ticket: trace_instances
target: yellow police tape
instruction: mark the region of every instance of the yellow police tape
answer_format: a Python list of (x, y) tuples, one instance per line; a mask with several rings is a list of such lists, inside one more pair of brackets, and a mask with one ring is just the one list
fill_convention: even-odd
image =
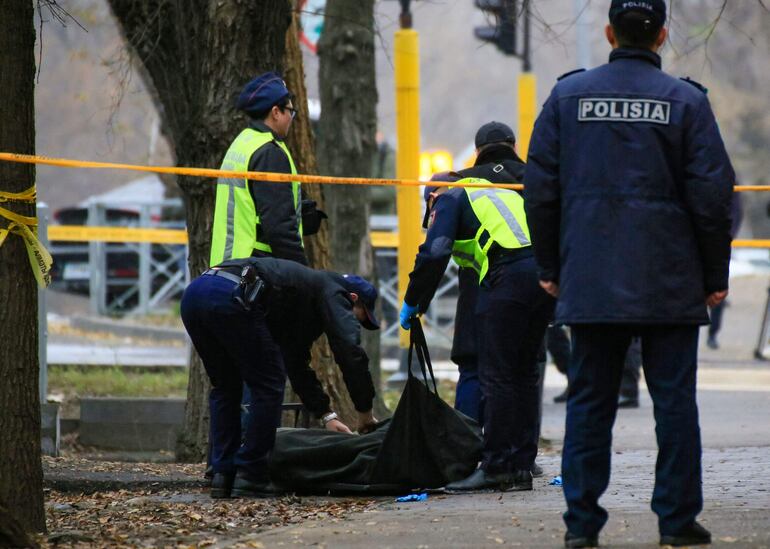
[[(51, 269), (53, 261), (50, 254), (37, 237), (37, 229), (38, 221), (36, 217), (24, 216), (0, 207), (0, 216), (10, 221), (8, 226), (0, 230), (0, 245), (1, 247), (9, 234), (14, 234), (23, 239), (34, 275), (40, 287), (47, 287), (51, 280)], [(5, 191), (0, 191), (0, 202), (12, 202), (35, 203), (36, 199), (35, 187), (33, 186), (18, 193), (13, 193)]]
[[(216, 178), (242, 178), (254, 180), (289, 183), (295, 181), (304, 183), (381, 186), (421, 186), (427, 184), (423, 181), (406, 179), (364, 178), (340, 177), (264, 172), (250, 172), (201, 168), (153, 166), (86, 161), (9, 153), (0, 152), (0, 160), (19, 163), (36, 164), (72, 168), (105, 169), (117, 169), (156, 173), (164, 173), (189, 176)], [(434, 186), (478, 187), (486, 186), (482, 183), (465, 183), (461, 184), (446, 182), (430, 182)], [(522, 184), (496, 184), (496, 187), (520, 190), (524, 188)]]
[[(303, 183), (381, 186), (422, 186), (427, 183), (420, 180), (404, 179), (335, 177), (329, 176), (278, 173), (266, 172), (249, 172), (201, 168), (157, 166), (146, 166), (130, 164), (87, 161), (46, 157), (42, 156), (0, 152), (0, 160), (12, 162), (72, 168), (105, 169), (117, 169), (155, 173), (164, 173), (189, 176), (217, 178), (222, 177), (289, 183), (295, 181)], [(733, 187), (735, 192), (758, 191), (770, 191), (770, 185), (742, 185)], [(429, 183), (433, 186), (473, 187), (486, 186), (482, 183), (457, 183), (436, 181)], [(521, 190), (525, 187), (521, 184), (497, 183), (495, 187)]]

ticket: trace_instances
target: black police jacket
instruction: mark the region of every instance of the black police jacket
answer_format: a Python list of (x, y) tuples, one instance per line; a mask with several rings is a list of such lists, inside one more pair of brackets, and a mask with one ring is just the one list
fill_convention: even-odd
[(368, 365), (368, 357), (361, 345), (360, 324), (354, 315), (349, 293), (342, 284), (342, 277), (336, 273), (311, 269), (295, 262), (273, 258), (251, 258), (225, 261), (218, 266), (238, 274), (244, 265), (253, 264), (267, 287), (263, 301), (271, 334), (279, 345), (291, 385), (307, 408), (318, 418), (329, 411), (329, 400), (310, 365), (310, 347), (322, 334), (326, 334), (333, 354), (356, 410), (362, 413), (371, 410), (375, 391)]
[[(461, 268), (458, 274), (458, 281), (459, 293), (457, 303), (451, 354), (452, 361), (458, 364), (476, 360), (478, 353), (478, 341), (477, 324), (475, 317), (479, 288), (478, 275), (473, 269)], [(512, 149), (506, 146), (491, 148), (483, 152), (476, 160), (474, 166), (457, 172), (460, 178), (474, 177), (485, 179), (493, 183), (522, 183), (525, 165)]]
[[(250, 180), (248, 185), (260, 219), (258, 227), (260, 241), (266, 241), (271, 247), (273, 257), (292, 260), (304, 265), (308, 264), (299, 231), (291, 184), (265, 181)], [(291, 165), (285, 152), (274, 142), (269, 142), (254, 152), (249, 161), (249, 171), (281, 173), (291, 173)], [(273, 132), (270, 128), (260, 121), (252, 121), (251, 128), (261, 132)], [(265, 255), (262, 251), (254, 255)], [(275, 140), (280, 139), (273, 133)]]
[(707, 294), (727, 289), (730, 252), (730, 204), (735, 175), (704, 89), (661, 72), (659, 55), (649, 51), (632, 49), (614, 49), (608, 64), (561, 79), (554, 87), (537, 120), (529, 151), (525, 180), (525, 204), (535, 253), (543, 280), (558, 281), (561, 289), (556, 312), (556, 322), (571, 324), (591, 323), (696, 324), (709, 322), (704, 301)]

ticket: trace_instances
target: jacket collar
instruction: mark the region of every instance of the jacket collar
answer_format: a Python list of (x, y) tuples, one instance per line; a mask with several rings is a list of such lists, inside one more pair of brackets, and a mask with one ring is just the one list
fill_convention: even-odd
[(515, 151), (506, 145), (501, 145), (499, 146), (494, 146), (482, 152), (476, 159), (474, 165), (475, 166), (491, 163), (501, 163), (505, 161), (513, 161), (523, 163)]
[(271, 133), (274, 140), (279, 141), (283, 141), (275, 132), (261, 120), (252, 119), (250, 122), (249, 127), (259, 132), (266, 133)]
[(640, 59), (648, 62), (660, 69), (662, 66), (661, 57), (656, 53), (649, 50), (633, 48), (616, 48), (610, 54), (609, 61), (612, 62), (621, 59)]

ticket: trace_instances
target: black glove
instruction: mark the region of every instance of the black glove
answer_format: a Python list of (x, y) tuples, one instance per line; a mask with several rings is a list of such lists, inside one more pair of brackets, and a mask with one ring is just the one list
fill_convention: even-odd
[(321, 221), (328, 218), (326, 213), (316, 208), (317, 204), (316, 201), (310, 200), (303, 200), (301, 204), (301, 210), (303, 229), (303, 235), (305, 236), (317, 234), (320, 228)]

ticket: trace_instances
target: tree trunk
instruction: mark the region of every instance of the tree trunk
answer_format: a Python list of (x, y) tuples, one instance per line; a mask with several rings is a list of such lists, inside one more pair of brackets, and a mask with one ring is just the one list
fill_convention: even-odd
[[(37, 288), (22, 239), (10, 233), (0, 249), (0, 381), (0, 504), (11, 511), (23, 528), (29, 531), (45, 531), (41, 459), (37, 303)], [(26, 154), (35, 154), (34, 86), (35, 68), (34, 50), (35, 40), (33, 3), (28, 0), (0, 0), (0, 89), (4, 93), (0, 105), (0, 150)], [(34, 165), (1, 162), (0, 167), (0, 191), (21, 192), (35, 183)], [(1, 204), (4, 208), (25, 216), (35, 216), (35, 204), (9, 202)], [(9, 221), (2, 219), (0, 226), (6, 227)]]
[[(287, 0), (263, 0), (259, 2), (192, 0), (108, 0), (126, 41), (142, 65), (142, 72), (159, 105), (165, 133), (170, 140), (178, 166), (218, 167), (230, 143), (247, 123), (246, 116), (234, 109), (234, 98), (243, 85), (263, 71), (280, 70), (284, 47), (285, 34), (290, 22), (290, 9)], [(215, 180), (207, 178), (181, 177), (178, 181), (184, 197), (189, 238), (189, 267), (192, 276), (197, 276), (208, 267), (210, 236), (213, 219), (214, 191)], [(191, 364), (185, 420), (177, 449), (177, 458), (181, 460), (202, 460), (205, 456), (208, 434), (208, 395), (210, 386), (199, 358), (194, 354)]]
[[(293, 124), (288, 140), (288, 146), (295, 156), (298, 172), (306, 174), (318, 174), (314, 145), (307, 104), (307, 92), (305, 87), (303, 61), (298, 39), (298, 13), (293, 9), (292, 24), (286, 35), (286, 46), (284, 60), (284, 77), (288, 87), (296, 96), (295, 105), (299, 112)], [(311, 355), (312, 365), (324, 389), (331, 399), (331, 408), (340, 415), (342, 421), (354, 428), (356, 417), (355, 409), (345, 387), (340, 370), (336, 365), (325, 336), (313, 346)], [(308, 257), (312, 266), (318, 269), (330, 269), (329, 240), (329, 231), (327, 223), (323, 223), (317, 234), (304, 240)], [(319, 185), (303, 184), (302, 188), (305, 197), (317, 201), (319, 209), (325, 209), (325, 195), (328, 190)]]
[[(296, 103), (301, 113), (292, 130), (289, 145), (301, 173), (315, 173), (315, 159), (307, 112), (303, 70), (295, 26), (286, 33), (292, 23), (292, 0), (262, 0), (258, 2), (243, 2), (239, 0), (108, 0), (126, 41), (141, 64), (141, 73), (157, 102), (165, 135), (169, 138), (178, 166), (218, 167), (230, 143), (247, 123), (246, 117), (234, 109), (234, 99), (244, 84), (260, 73), (271, 70), (285, 73), (288, 86), (297, 96)], [(211, 226), (213, 221), (214, 179), (185, 177), (178, 179), (185, 203), (189, 243), (189, 269), (195, 277), (208, 267)], [(177, 460), (201, 460), (205, 455), (208, 432), (208, 395), (210, 386), (199, 358), (194, 352), (191, 362), (184, 426), (177, 447)], [(332, 398), (334, 406), (350, 421), (352, 409), (337, 368), (333, 366), (328, 348), (316, 346), (313, 354), (319, 377)], [(327, 237), (323, 231), (307, 241), (308, 254), (315, 267), (328, 266)], [(303, 190), (322, 204), (320, 189), (304, 185)]]
[(0, 547), (22, 547), (26, 548), (33, 547), (37, 547), (37, 544), (32, 541), (19, 521), (6, 509), (0, 504)]
[[(320, 171), (325, 175), (357, 177), (372, 177), (376, 152), (376, 107), (378, 99), (375, 69), (374, 0), (328, 0), (325, 10), (324, 29), (318, 47), (320, 62), (319, 78), (321, 107), (318, 142)], [(369, 232), (371, 189), (365, 186), (329, 186), (324, 190), (331, 238), (330, 252), (333, 270), (358, 274), (376, 283), (375, 260)], [(364, 341), (378, 394), (381, 387), (380, 372), (380, 333), (364, 331)], [(378, 395), (376, 411), (380, 415), (388, 412)]]

